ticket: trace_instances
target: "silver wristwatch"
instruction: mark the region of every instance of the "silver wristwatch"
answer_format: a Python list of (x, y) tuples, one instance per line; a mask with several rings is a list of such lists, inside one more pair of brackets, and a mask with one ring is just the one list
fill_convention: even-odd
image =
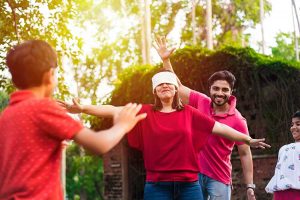
[(249, 187), (250, 188), (254, 190), (255, 190), (256, 186), (256, 185), (252, 183), (250, 184), (246, 184), (246, 187), (247, 191)]

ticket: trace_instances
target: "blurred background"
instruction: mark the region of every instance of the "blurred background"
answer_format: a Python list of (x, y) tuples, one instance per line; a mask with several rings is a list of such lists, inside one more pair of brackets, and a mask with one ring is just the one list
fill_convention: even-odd
[[(300, 26), (299, 22), (300, 0), (294, 0), (175, 0), (52, 0), (0, 0), (0, 111), (4, 109), (8, 102), (10, 93), (15, 90), (11, 82), (9, 73), (5, 65), (6, 52), (13, 46), (27, 39), (41, 39), (47, 41), (57, 50), (59, 58), (58, 86), (54, 97), (67, 101), (74, 97), (79, 97), (82, 103), (89, 104), (116, 103), (121, 104), (133, 100), (143, 103), (151, 103), (152, 97), (143, 92), (139, 93), (145, 85), (143, 81), (148, 81), (151, 74), (160, 64), (160, 59), (152, 46), (155, 36), (166, 36), (169, 46), (178, 49), (171, 60), (183, 82), (192, 88), (204, 92), (207, 78), (214, 70), (229, 69), (238, 77), (237, 94), (240, 100), (239, 108), (248, 120), (250, 132), (254, 131), (253, 136), (266, 136), (275, 146), (268, 159), (276, 154), (279, 146), (291, 140), (288, 135), (289, 117), (292, 112), (299, 108), (299, 92), (294, 88), (299, 82), (299, 46), (298, 48)], [(143, 193), (141, 187), (129, 188), (130, 183), (117, 183), (116, 188), (121, 188), (121, 196), (108, 196), (105, 187), (113, 188), (115, 183), (108, 179), (111, 167), (122, 169), (117, 179), (126, 181), (132, 172), (123, 172), (129, 170), (125, 161), (117, 162), (120, 158), (111, 156), (116, 162), (108, 162), (105, 175), (105, 159), (91, 155), (70, 142), (67, 149), (66, 164), (62, 165), (65, 170), (62, 176), (65, 182), (66, 199), (139, 199), (139, 193)], [(104, 128), (107, 123), (89, 116), (80, 115), (75, 116), (87, 126), (98, 129)], [(265, 135), (256, 131), (268, 127), (258, 124), (266, 117), (269, 124), (276, 125), (278, 135)], [(128, 149), (122, 142), (122, 154), (117, 150), (116, 155), (122, 155), (130, 160), (136, 153), (123, 152)], [(260, 104), (273, 106), (264, 110)], [(135, 197), (131, 196), (131, 190), (137, 190)], [(129, 85), (134, 79), (136, 86)], [(262, 102), (258, 97), (270, 102)], [(137, 80), (136, 74), (143, 78)], [(126, 91), (127, 86), (133, 89)], [(259, 65), (259, 70), (253, 71)], [(260, 110), (264, 113), (258, 116)], [(260, 199), (271, 198), (267, 196)], [(142, 161), (138, 161), (140, 167)]]

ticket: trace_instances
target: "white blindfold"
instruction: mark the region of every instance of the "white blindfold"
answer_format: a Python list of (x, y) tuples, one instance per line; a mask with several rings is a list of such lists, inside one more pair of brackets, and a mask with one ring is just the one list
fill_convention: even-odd
[(176, 75), (174, 73), (170, 72), (160, 72), (156, 74), (152, 77), (152, 83), (153, 93), (155, 89), (158, 85), (165, 83), (173, 84), (174, 85), (178, 88), (178, 84)]

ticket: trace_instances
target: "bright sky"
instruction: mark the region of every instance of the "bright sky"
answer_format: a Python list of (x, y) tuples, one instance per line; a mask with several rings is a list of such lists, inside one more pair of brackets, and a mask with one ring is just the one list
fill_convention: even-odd
[[(293, 26), (292, 9), (292, 4), (291, 0), (268, 0), (272, 5), (272, 9), (271, 14), (265, 17), (264, 22), (265, 41), (267, 49), (265, 53), (270, 54), (271, 52), (270, 46), (274, 46), (276, 45), (275, 38), (276, 34), (280, 32), (293, 32), (294, 30)], [(251, 33), (250, 46), (256, 50), (258, 51), (259, 50), (258, 46), (257, 41), (261, 41), (261, 26), (257, 25), (255, 29), (249, 30), (246, 31), (250, 33)], [(295, 0), (296, 5), (298, 8), (298, 14), (300, 14), (299, 10), (300, 2), (299, 0)], [(297, 23), (296, 20), (295, 18), (295, 23)]]

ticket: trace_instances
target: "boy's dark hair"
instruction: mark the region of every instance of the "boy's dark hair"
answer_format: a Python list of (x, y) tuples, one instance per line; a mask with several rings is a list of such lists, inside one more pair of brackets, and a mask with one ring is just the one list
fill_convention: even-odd
[(46, 42), (41, 40), (30, 40), (18, 45), (14, 46), (7, 54), (6, 59), (6, 63), (12, 76), (12, 80), (15, 86), (20, 89), (24, 89), (32, 87), (41, 85), (42, 81), (43, 74), (48, 71), (52, 68), (57, 68), (57, 57), (56, 53), (52, 47)]
[(208, 80), (208, 81), (209, 89), (213, 83), (218, 80), (223, 80), (227, 81), (230, 86), (231, 90), (233, 90), (234, 86), (236, 80), (234, 75), (230, 72), (226, 70), (222, 70), (224, 71), (218, 71), (211, 75), (209, 79)]
[(299, 118), (300, 120), (300, 111), (299, 110), (295, 112), (292, 116), (292, 118)]
[[(175, 87), (177, 91), (174, 96), (172, 104), (172, 108), (178, 110), (176, 111), (180, 111), (184, 109), (184, 106), (178, 94), (178, 89), (175, 85)], [(162, 108), (163, 107), (161, 102), (156, 93), (155, 91), (154, 93), (154, 101), (153, 110), (158, 111), (160, 111)], [(175, 73), (170, 70), (164, 69), (160, 69), (159, 72), (168, 72)]]

